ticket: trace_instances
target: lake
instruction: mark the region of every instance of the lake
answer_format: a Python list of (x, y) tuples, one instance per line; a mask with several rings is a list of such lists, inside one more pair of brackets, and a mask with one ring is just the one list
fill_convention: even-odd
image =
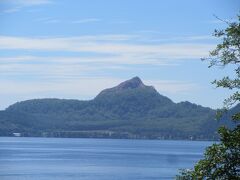
[(155, 140), (137, 140), (115, 139), (93, 139), (81, 138), (77, 139), (67, 138), (40, 138), (10, 137), (0, 137), (0, 180), (47, 180), (51, 179), (66, 180), (148, 180), (173, 179), (180, 168), (191, 168), (202, 156), (205, 148), (213, 143), (205, 141), (177, 141)]

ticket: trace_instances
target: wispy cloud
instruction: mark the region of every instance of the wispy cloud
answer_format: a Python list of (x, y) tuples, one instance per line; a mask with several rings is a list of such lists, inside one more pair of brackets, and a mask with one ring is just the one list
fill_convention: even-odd
[(178, 81), (168, 80), (146, 80), (146, 83), (151, 84), (153, 84), (156, 89), (160, 92), (170, 94), (168, 93), (172, 94), (187, 93), (187, 92), (195, 90), (199, 88), (199, 85), (195, 83), (191, 82)]
[(23, 7), (19, 6), (15, 6), (17, 7), (11, 7), (13, 8), (6, 9), (1, 12), (5, 13), (13, 13), (18, 11)]
[[(179, 44), (165, 43), (152, 45), (152, 44), (140, 44), (134, 41), (138, 37), (134, 35), (110, 35), (88, 36), (57, 38), (32, 38), (20, 37), (0, 36), (0, 50), (8, 50), (13, 51), (18, 50), (26, 50), (32, 54), (31, 56), (0, 56), (0, 73), (2, 77), (15, 76), (15, 77), (26, 76), (44, 79), (73, 79), (78, 78), (83, 75), (88, 75), (109, 70), (124, 70), (132, 68), (137, 65), (147, 65), (152, 67), (159, 66), (175, 66), (180, 64), (184, 61), (191, 59), (199, 59), (205, 56), (209, 50), (213, 48), (214, 45), (210, 44), (178, 43)], [(48, 53), (55, 54), (59, 52), (66, 54), (60, 56), (50, 55)], [(68, 56), (67, 53), (74, 53), (75, 55)]]
[[(0, 90), (0, 98), (9, 97), (15, 97), (14, 101), (35, 98), (51, 97), (68, 98), (77, 98), (82, 99), (87, 98), (91, 99), (104, 88), (111, 87), (127, 79), (105, 77), (103, 72), (110, 70), (114, 72), (122, 72), (131, 70), (135, 71), (136, 65), (145, 65), (150, 67), (163, 66), (175, 66), (185, 60), (200, 58), (206, 55), (209, 50), (213, 48), (214, 44), (204, 43), (158, 43), (154, 44), (141, 42), (137, 40), (143, 37), (138, 35), (120, 34), (110, 34), (106, 35), (85, 36), (69, 37), (62, 37), (54, 38), (50, 37), (42, 38), (18, 37), (12, 36), (0, 36), (0, 51), (8, 50), (9, 51), (22, 50), (32, 55), (0, 56), (0, 83), (5, 85)], [(198, 85), (190, 82), (163, 80), (148, 80), (143, 81), (147, 84), (154, 85), (159, 92), (169, 95), (173, 94), (186, 93), (198, 88)], [(54, 55), (59, 52), (64, 53), (64, 55)], [(4, 104), (11, 104), (8, 101)], [(103, 76), (101, 79), (97, 75)], [(74, 55), (67, 55), (73, 53)]]
[[(210, 44), (195, 44), (189, 43), (171, 44), (159, 44), (155, 45), (147, 44), (141, 44), (133, 43), (136, 36), (132, 35), (100, 35), (98, 36), (84, 36), (76, 37), (54, 38), (32, 38), (18, 37), (0, 36), (0, 50), (30, 50), (31, 54), (35, 53), (39, 55), (23, 56), (0, 56), (0, 73), (2, 77), (24, 77), (26, 76), (38, 79), (46, 79), (50, 80), (63, 79), (75, 79), (84, 75), (88, 75), (101, 72), (121, 70), (127, 70), (137, 65), (147, 65), (152, 67), (159, 66), (176, 66), (186, 60), (199, 58), (206, 55), (209, 50), (214, 46)], [(48, 55), (49, 52), (56, 53), (60, 51), (67, 54), (60, 56)], [(165, 84), (165, 87), (172, 87), (174, 84)], [(77, 55), (68, 56), (67, 53), (73, 53)], [(180, 85), (183, 90), (188, 86)]]
[(114, 24), (130, 24), (131, 22), (132, 21), (124, 20), (116, 20), (109, 23)]
[(21, 49), (30, 50), (53, 51), (80, 52), (106, 53), (124, 56), (127, 55), (131, 57), (145, 55), (143, 56), (151, 58), (174, 59), (180, 59), (199, 58), (205, 56), (214, 46), (213, 44), (179, 43), (167, 43), (154, 45), (150, 44), (139, 44), (135, 43), (123, 42), (112, 41), (111, 38), (115, 39), (118, 36), (109, 36), (108, 40), (103, 42), (98, 40), (101, 39), (101, 36), (91, 37), (78, 37), (56, 38), (32, 38), (18, 37), (0, 36), (0, 49)]
[(178, 36), (168, 35), (164, 35), (157, 31), (138, 31), (135, 33), (140, 35), (138, 36), (141, 37), (139, 40), (140, 43), (141, 41), (147, 43), (147, 42), (150, 43), (150, 42), (155, 43), (172, 43), (170, 42), (179, 43), (184, 43), (195, 42), (193, 43), (200, 42), (214, 42), (216, 39), (217, 38), (211, 35), (184, 35)]
[[(14, 97), (14, 100), (11, 101), (10, 99), (6, 100), (5, 105), (0, 106), (1, 110), (7, 107), (6, 106), (16, 102), (16, 100), (20, 101), (29, 99), (38, 98), (46, 98), (48, 97), (74, 99), (92, 99), (103, 89), (112, 87), (117, 85), (121, 82), (127, 80), (122, 78), (98, 77), (86, 77), (83, 76), (75, 79), (64, 79), (60, 82), (56, 81), (36, 81), (38, 82), (26, 81), (22, 82), (18, 81), (12, 81), (0, 80), (1, 84), (5, 85), (1, 87), (0, 94), (0, 98), (4, 100), (4, 97)], [(198, 87), (197, 84), (190, 83), (186, 82), (175, 81), (161, 80), (142, 80), (148, 85), (152, 85), (161, 93), (166, 94), (164, 93), (172, 94), (181, 93), (185, 92), (186, 93), (195, 90), (193, 89)]]
[(28, 7), (44, 5), (49, 4), (53, 3), (52, 2), (51, 0), (2, 0), (1, 2), (0, 0), (0, 4), (4, 4), (8, 7), (1, 12), (6, 13), (13, 13), (19, 11), (24, 8)]
[(90, 23), (96, 22), (100, 22), (101, 20), (102, 19), (94, 18), (83, 18), (85, 19), (81, 19), (73, 21), (70, 23), (77, 24)]
[(169, 43), (169, 41), (174, 42), (184, 41), (184, 42), (188, 41), (192, 41), (207, 40), (212, 40), (216, 38), (210, 35), (200, 35), (202, 36), (198, 35), (200, 36), (182, 36), (167, 38), (151, 39), (152, 42), (164, 42), (168, 41)]
[(46, 17), (44, 18), (39, 18), (34, 21), (39, 22), (40, 22), (48, 24), (56, 23), (60, 23), (61, 21), (59, 19), (50, 17)]
[[(86, 77), (82, 76), (77, 79), (71, 80), (63, 80), (60, 84), (56, 81), (48, 82), (28, 82), (22, 83), (24, 82), (10, 81), (0, 81), (0, 82), (5, 83), (8, 85), (1, 88), (1, 94), (15, 93), (15, 88), (19, 90), (18, 92), (22, 94), (35, 93), (39, 92), (39, 93), (47, 91), (61, 92), (64, 94), (83, 94), (86, 98), (86, 95), (92, 98), (98, 94), (101, 90), (115, 86), (127, 79), (120, 78), (100, 77)], [(191, 91), (194, 88), (198, 87), (198, 85), (193, 83), (179, 81), (163, 80), (143, 80), (145, 84), (149, 85), (153, 85), (156, 89), (162, 92), (171, 92), (173, 93), (186, 91), (185, 92)]]
[(23, 6), (33, 6), (38, 5), (49, 4), (53, 2), (50, 0), (6, 0), (10, 3), (15, 4)]

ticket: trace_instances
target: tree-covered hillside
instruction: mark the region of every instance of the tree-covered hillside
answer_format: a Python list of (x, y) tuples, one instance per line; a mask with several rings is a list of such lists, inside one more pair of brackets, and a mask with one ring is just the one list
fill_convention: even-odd
[(112, 88), (104, 90), (92, 100), (87, 101), (56, 99), (41, 99), (29, 100), (13, 104), (4, 111), (0, 111), (0, 135), (6, 135), (10, 136), (16, 132), (20, 133), (24, 136), (50, 136), (73, 137), (96, 137), (119, 138), (135, 138), (168, 139), (217, 139), (216, 130), (220, 124), (224, 123), (231, 126), (227, 120), (229, 117), (225, 116), (223, 120), (219, 122), (214, 120), (215, 114), (215, 110), (187, 102), (175, 103), (168, 98), (159, 94), (153, 87), (144, 85), (137, 76)]

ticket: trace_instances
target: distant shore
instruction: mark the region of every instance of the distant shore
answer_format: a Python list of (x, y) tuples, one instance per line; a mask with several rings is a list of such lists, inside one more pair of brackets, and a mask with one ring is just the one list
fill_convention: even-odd
[(14, 133), (6, 135), (1, 135), (0, 137), (28, 137), (57, 138), (88, 138), (109, 139), (129, 139), (158, 140), (178, 140), (199, 141), (219, 141), (218, 137), (213, 137), (212, 139), (200, 137), (192, 137), (194, 136), (186, 137), (177, 137), (169, 135), (167, 136), (155, 136), (153, 135), (149, 136), (133, 134), (128, 132), (116, 132), (103, 130), (99, 130), (93, 131), (94, 130), (90, 131), (69, 131), (49, 132), (44, 132), (26, 133), (28, 132), (20, 133)]

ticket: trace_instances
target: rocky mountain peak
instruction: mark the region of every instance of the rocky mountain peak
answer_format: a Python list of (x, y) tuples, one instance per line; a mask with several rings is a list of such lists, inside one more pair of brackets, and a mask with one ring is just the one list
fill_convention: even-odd
[(116, 89), (132, 89), (136, 88), (143, 87), (145, 86), (139, 77), (135, 76), (137, 77), (133, 77), (133, 78), (128, 80), (121, 83), (117, 86), (116, 85)]
[(127, 92), (129, 90), (144, 90), (141, 92), (145, 92), (144, 91), (149, 93), (150, 92), (156, 94), (154, 93), (158, 93), (157, 92), (153, 86), (147, 86), (144, 84), (143, 83), (140, 78), (137, 76), (125, 81), (114, 87), (106, 89), (100, 92), (98, 96), (95, 97), (98, 98), (103, 96), (101, 95), (108, 95), (114, 93), (118, 93)]

